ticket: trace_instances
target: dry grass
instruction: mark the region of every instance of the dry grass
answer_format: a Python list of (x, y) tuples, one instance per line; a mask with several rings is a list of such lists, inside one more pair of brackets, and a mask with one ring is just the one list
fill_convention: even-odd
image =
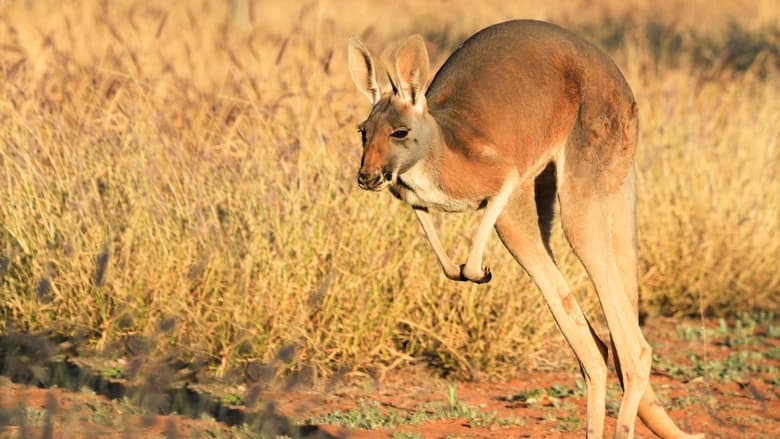
[[(773, 1), (749, 2), (755, 14), (736, 14), (749, 4), (735, 1), (714, 9), (701, 2), (573, 2), (540, 10), (525, 2), (489, 2), (473, 10), (472, 2), (450, 1), (443, 13), (436, 1), (422, 7), (411, 2), (232, 2), (228, 4), (135, 1), (0, 2), (0, 317), (6, 332), (52, 330), (84, 333), (99, 347), (137, 335), (156, 335), (159, 347), (183, 358), (204, 360), (220, 373), (241, 362), (256, 361), (327, 374), (344, 367), (377, 372), (421, 359), (438, 371), (503, 373), (519, 366), (545, 365), (554, 328), (537, 291), (494, 238), (485, 257), (496, 275), (489, 287), (446, 282), (410, 210), (389, 196), (359, 192), (354, 182), (360, 156), (355, 127), (368, 110), (345, 73), (345, 49), (348, 35), (359, 35), (377, 52), (386, 53), (411, 32), (425, 33), (435, 65), (442, 62), (459, 41), (486, 24), (514, 17), (546, 18), (580, 31), (609, 49), (633, 86), (640, 104), (642, 134), (639, 159), (642, 308), (648, 313), (723, 314), (758, 308), (778, 311), (780, 241), (776, 237), (780, 199), (778, 137), (780, 122), (779, 13)], [(557, 234), (555, 247), (569, 280), (592, 310), (596, 310), (584, 273)], [(465, 257), (473, 218), (466, 215), (443, 218), (447, 248)]]

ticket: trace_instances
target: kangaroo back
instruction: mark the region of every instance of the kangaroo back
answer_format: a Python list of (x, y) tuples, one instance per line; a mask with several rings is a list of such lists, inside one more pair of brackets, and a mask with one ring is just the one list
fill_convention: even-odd
[[(634, 116), (633, 95), (621, 72), (603, 51), (575, 34), (552, 24), (530, 20), (517, 20), (494, 25), (480, 31), (464, 42), (448, 59), (436, 74), (426, 93), (430, 112), (442, 127), (444, 133), (453, 133), (448, 143), (453, 147), (470, 148), (466, 143), (478, 137), (513, 156), (520, 167), (524, 168), (546, 158), (552, 146), (562, 145), (578, 125), (591, 126), (594, 117), (625, 114), (624, 121), (615, 117), (607, 122), (617, 131)], [(627, 151), (595, 151), (594, 156), (614, 161), (615, 153), (624, 156), (619, 165), (627, 169), (634, 154), (633, 148)]]

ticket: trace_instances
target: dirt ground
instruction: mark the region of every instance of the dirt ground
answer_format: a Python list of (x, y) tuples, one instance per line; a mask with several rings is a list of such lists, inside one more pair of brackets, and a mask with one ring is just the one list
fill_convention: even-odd
[[(525, 372), (505, 381), (479, 380), (459, 382), (432, 377), (423, 370), (405, 370), (374, 379), (348, 379), (333, 383), (254, 392), (242, 385), (223, 391), (216, 404), (196, 403), (201, 408), (183, 416), (180, 409), (148, 410), (138, 398), (87, 386), (72, 390), (54, 386), (46, 387), (6, 376), (0, 378), (0, 437), (35, 438), (84, 437), (213, 437), (466, 438), (571, 438), (584, 436), (585, 399), (583, 386), (576, 369)], [(712, 438), (780, 438), (780, 327), (774, 317), (759, 319), (745, 316), (727, 321), (687, 321), (682, 324), (670, 319), (652, 319), (644, 328), (656, 354), (651, 381), (664, 406), (680, 427), (689, 432), (702, 432)], [(619, 386), (612, 380), (608, 392), (606, 436), (612, 435), (620, 394)], [(637, 422), (637, 438), (655, 437), (646, 427)]]

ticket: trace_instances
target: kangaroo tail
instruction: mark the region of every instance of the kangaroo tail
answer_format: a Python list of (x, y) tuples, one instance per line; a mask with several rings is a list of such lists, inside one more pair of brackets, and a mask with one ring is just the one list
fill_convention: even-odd
[(644, 424), (659, 437), (665, 439), (703, 439), (705, 434), (688, 434), (679, 429), (674, 423), (662, 406), (658, 404), (656, 396), (651, 386), (648, 384), (640, 402), (638, 410), (638, 415)]

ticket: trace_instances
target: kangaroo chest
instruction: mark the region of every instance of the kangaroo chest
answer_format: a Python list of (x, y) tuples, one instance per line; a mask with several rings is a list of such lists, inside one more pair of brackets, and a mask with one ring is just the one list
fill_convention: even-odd
[(479, 209), (483, 204), (483, 200), (458, 199), (443, 191), (437, 182), (435, 176), (422, 160), (403, 173), (399, 175), (396, 182), (390, 185), (391, 194), (414, 207), (432, 209), (448, 212), (459, 212)]

